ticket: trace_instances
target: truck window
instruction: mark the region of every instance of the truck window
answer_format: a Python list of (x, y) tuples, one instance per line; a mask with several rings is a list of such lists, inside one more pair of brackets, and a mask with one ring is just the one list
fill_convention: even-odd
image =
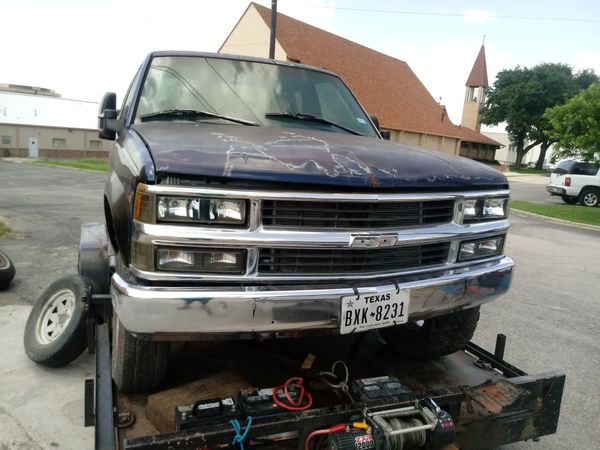
[[(315, 115), (369, 137), (377, 137), (377, 132), (349, 89), (337, 76), (316, 70), (257, 62), (217, 58), (172, 56), (154, 58), (145, 80), (134, 120), (139, 123), (144, 115), (170, 110), (182, 109), (203, 111), (246, 120), (265, 126), (312, 128), (338, 132), (347, 132), (333, 126), (317, 122), (284, 120), (264, 115), (271, 113), (301, 113)], [(220, 119), (206, 118), (204, 120), (218, 123)]]

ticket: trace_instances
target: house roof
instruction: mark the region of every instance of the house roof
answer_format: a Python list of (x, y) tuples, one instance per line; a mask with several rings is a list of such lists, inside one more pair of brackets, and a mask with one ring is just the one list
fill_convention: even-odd
[(458, 125), (460, 126), (456, 126), (459, 136), (463, 142), (468, 142), (481, 143), (500, 147), (504, 146), (502, 144), (488, 136), (487, 136), (468, 127)]
[(473, 66), (466, 83), (466, 86), (471, 87), (489, 87), (487, 72), (487, 69), (485, 53), (485, 48), (483, 44), (482, 45)]
[(84, 129), (97, 129), (98, 104), (93, 102), (74, 100), (45, 96), (0, 91), (0, 123), (7, 123), (21, 125), (44, 126)]
[[(277, 19), (277, 40), (285, 51), (289, 59), (314, 66), (325, 68), (339, 74), (350, 87), (368, 112), (376, 114), (383, 128), (445, 136), (464, 139), (465, 134), (450, 121), (444, 107), (435, 100), (411, 69), (407, 63), (285, 15), (278, 12)], [(270, 29), (271, 10), (259, 4), (250, 3), (258, 12), (266, 24)], [(474, 142), (490, 143), (490, 139), (474, 131), (470, 136)], [(493, 141), (492, 145), (499, 145)]]

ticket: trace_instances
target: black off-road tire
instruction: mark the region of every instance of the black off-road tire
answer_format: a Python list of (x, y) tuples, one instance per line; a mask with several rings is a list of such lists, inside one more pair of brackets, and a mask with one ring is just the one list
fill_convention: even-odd
[(138, 339), (126, 330), (118, 319), (114, 316), (112, 326), (112, 375), (117, 388), (122, 392), (140, 392), (153, 390), (159, 387), (166, 375), (170, 350), (170, 343)]
[(80, 275), (70, 275), (57, 280), (46, 289), (34, 304), (25, 327), (24, 338), (24, 345), (27, 356), (36, 363), (50, 367), (60, 367), (68, 364), (76, 359), (87, 348), (86, 316), (83, 299), (87, 294), (88, 287), (92, 288), (92, 292), (99, 292), (97, 285), (92, 281)]
[(7, 255), (0, 251), (0, 290), (5, 289), (11, 282), (15, 275), (15, 268), (12, 262)]
[(396, 351), (406, 357), (413, 359), (435, 359), (458, 351), (464, 348), (471, 339), (475, 331), (480, 314), (478, 306), (473, 308), (441, 316), (435, 317), (424, 321), (421, 325), (413, 322), (404, 325), (380, 329), (380, 333), (388, 344)]
[(591, 207), (598, 207), (600, 204), (600, 189), (592, 188), (584, 188), (580, 194), (579, 199), (579, 203), (584, 206)]
[(575, 204), (577, 204), (579, 200), (578, 197), (574, 196), (562, 195), (561, 197), (564, 203), (572, 205)]

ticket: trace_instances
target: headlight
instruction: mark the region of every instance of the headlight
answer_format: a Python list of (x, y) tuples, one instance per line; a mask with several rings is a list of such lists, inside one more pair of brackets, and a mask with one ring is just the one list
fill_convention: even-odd
[(180, 248), (157, 248), (157, 270), (172, 271), (178, 271), (204, 273), (216, 273), (239, 274), (245, 271), (246, 252), (241, 250), (186, 249)]
[(163, 196), (157, 196), (157, 221), (162, 222), (189, 222), (223, 224), (243, 224), (245, 221), (245, 201), (241, 200), (218, 199)]
[(246, 200), (241, 200), (218, 198), (170, 196), (155, 195), (138, 189), (136, 193), (134, 212), (134, 218), (145, 223), (168, 222), (177, 222), (222, 225), (242, 225), (246, 223)]
[(464, 261), (489, 257), (500, 255), (502, 252), (504, 241), (504, 236), (494, 237), (471, 241), (461, 243), (457, 261)]
[(507, 218), (509, 210), (509, 197), (491, 197), (489, 198), (468, 199), (464, 201), (463, 211), (464, 223), (471, 223), (481, 221)]

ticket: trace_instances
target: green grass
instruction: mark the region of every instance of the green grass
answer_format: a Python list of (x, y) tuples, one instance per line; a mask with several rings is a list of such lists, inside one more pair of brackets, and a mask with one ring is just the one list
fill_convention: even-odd
[(520, 210), (549, 217), (560, 219), (573, 222), (600, 226), (600, 208), (593, 208), (577, 205), (545, 204), (514, 200), (511, 200), (511, 209)]
[(16, 233), (7, 225), (0, 218), (0, 239), (10, 239), (15, 237)]
[(83, 170), (88, 170), (102, 172), (108, 172), (108, 161), (104, 159), (85, 158), (83, 159), (62, 159), (58, 160), (46, 159), (40, 159), (35, 161), (33, 163), (54, 166), (65, 167)]
[(551, 171), (552, 170), (542, 169), (538, 169), (530, 167), (522, 167), (518, 169), (511, 167), (510, 170), (511, 172), (527, 174), (535, 174), (550, 175)]

